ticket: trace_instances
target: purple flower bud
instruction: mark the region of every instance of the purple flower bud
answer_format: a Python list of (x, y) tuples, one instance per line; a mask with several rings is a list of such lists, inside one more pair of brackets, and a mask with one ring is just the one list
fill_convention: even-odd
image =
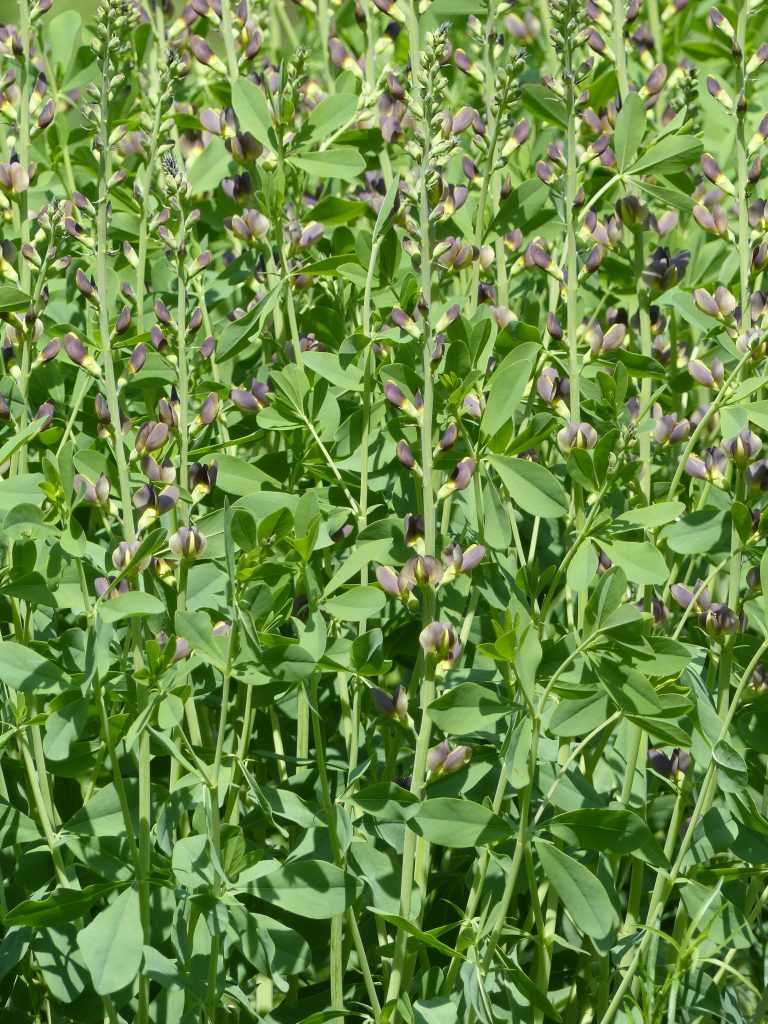
[(464, 553), (462, 558), (461, 567), (461, 572), (470, 572), (482, 561), (485, 556), (486, 550), (484, 546), (479, 544), (474, 544), (469, 546)]
[(193, 335), (201, 328), (203, 321), (203, 312), (202, 310), (198, 305), (190, 316), (187, 326), (188, 333)]
[(161, 397), (158, 402), (158, 414), (159, 420), (170, 428), (175, 428), (179, 425), (175, 407), (175, 402), (164, 397)]
[(451, 423), (446, 429), (441, 436), (438, 443), (441, 450), (446, 451), (452, 447), (457, 439), (458, 435), (458, 428), (456, 423)]
[(324, 228), (322, 224), (312, 220), (304, 229), (301, 234), (298, 243), (299, 248), (306, 248), (310, 247), (318, 241), (324, 235)]
[(571, 422), (557, 433), (557, 444), (565, 454), (575, 449), (592, 449), (597, 445), (598, 436), (594, 427), (585, 422), (577, 423)]
[(201, 344), (199, 351), (201, 359), (205, 361), (210, 359), (215, 349), (215, 339), (211, 336), (207, 336)]
[(76, 269), (75, 282), (76, 286), (86, 299), (91, 299), (95, 298), (96, 294), (95, 284), (86, 276), (80, 268)]
[(448, 659), (455, 660), (454, 654), (458, 641), (457, 635), (453, 627), (444, 622), (436, 621), (431, 623), (422, 630), (419, 636), (419, 643), (426, 654), (431, 655), (439, 659)]
[(462, 405), (464, 411), (471, 417), (476, 419), (480, 419), (482, 415), (482, 407), (480, 398), (475, 394), (471, 393), (464, 397)]
[(141, 455), (147, 452), (151, 452), (162, 448), (168, 439), (170, 431), (168, 425), (163, 422), (156, 422), (150, 421), (142, 426), (137, 435), (134, 447), (134, 451), (136, 455)]
[(158, 299), (154, 304), (154, 312), (159, 322), (165, 326), (171, 326), (173, 322), (171, 315), (165, 303)]
[(723, 443), (723, 449), (734, 461), (737, 465), (744, 466), (756, 458), (762, 447), (762, 442), (753, 432), (746, 428), (734, 437)]
[(476, 467), (476, 463), (474, 459), (470, 458), (463, 458), (456, 466), (451, 473), (448, 479), (439, 490), (437, 497), (439, 499), (443, 498), (454, 491), (459, 491), (465, 489), (469, 484), (474, 474)]
[(169, 546), (173, 554), (180, 558), (194, 559), (203, 553), (207, 545), (207, 539), (195, 526), (190, 527), (180, 527), (169, 539)]
[(430, 775), (434, 777), (458, 771), (468, 763), (472, 755), (472, 751), (470, 747), (463, 745), (452, 748), (447, 739), (428, 750), (426, 765)]
[(546, 323), (547, 331), (554, 340), (562, 340), (563, 336), (563, 330), (559, 320), (554, 313), (550, 312), (547, 315)]
[(404, 538), (407, 546), (418, 548), (423, 543), (425, 532), (425, 527), (424, 518), (419, 515), (413, 515), (409, 513), (405, 516), (404, 531)]
[(717, 388), (722, 381), (722, 371), (719, 375), (720, 379), (718, 380), (713, 371), (718, 369), (713, 362), (713, 370), (710, 370), (702, 361), (693, 359), (689, 361), (687, 368), (690, 375), (696, 382), (703, 386), (711, 388)]
[(193, 502), (197, 502), (210, 493), (216, 483), (218, 468), (217, 462), (213, 462), (208, 465), (195, 462), (189, 466), (188, 475), (188, 487), (191, 493)]
[(114, 567), (120, 571), (127, 569), (130, 564), (132, 572), (140, 572), (145, 570), (150, 565), (150, 558), (135, 559), (140, 545), (140, 541), (121, 541), (112, 553), (112, 562)]
[(406, 468), (411, 470), (416, 467), (416, 462), (411, 449), (405, 440), (398, 441), (396, 448), (396, 453), (399, 460)]
[(398, 575), (391, 567), (385, 566), (378, 566), (375, 571), (376, 578), (382, 589), (391, 596), (399, 598), (401, 595)]
[(229, 395), (230, 399), (237, 408), (244, 412), (258, 412), (263, 406), (252, 392), (242, 389), (232, 388)]
[(55, 412), (55, 408), (52, 402), (48, 401), (40, 405), (32, 419), (38, 420), (43, 419), (40, 429), (43, 430), (47, 429), (52, 423)]
[(219, 395), (215, 392), (211, 392), (205, 400), (201, 408), (198, 418), (201, 425), (209, 425), (214, 422), (218, 415), (219, 409)]
[(420, 586), (431, 589), (436, 589), (441, 583), (443, 576), (443, 570), (438, 561), (434, 557), (417, 555), (406, 562), (399, 575), (399, 582), (401, 593), (405, 587), (412, 590), (414, 586)]

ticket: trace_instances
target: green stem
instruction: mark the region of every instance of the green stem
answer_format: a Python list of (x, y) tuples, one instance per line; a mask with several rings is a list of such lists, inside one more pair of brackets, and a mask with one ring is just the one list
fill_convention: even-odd
[[(645, 923), (644, 933), (626, 970), (621, 982), (604, 1015), (600, 1020), (600, 1024), (609, 1024), (618, 1012), (634, 978), (641, 961), (649, 947), (657, 929), (670, 895), (681, 872), (684, 859), (693, 840), (696, 827), (708, 805), (715, 782), (717, 765), (713, 757), (707, 767), (696, 804), (691, 815), (676, 858), (669, 872), (660, 871), (657, 875)], [(721, 726), (718, 743), (726, 737), (744, 691), (748, 684), (755, 668), (768, 648), (768, 639), (760, 646), (748, 665), (739, 682)], [(679, 831), (679, 826), (673, 833), (674, 814), (665, 845), (665, 853), (672, 850)]]
[(237, 57), (234, 44), (234, 35), (230, 0), (221, 0), (222, 35), (224, 43), (230, 85), (230, 89), (238, 79), (239, 75)]
[(626, 53), (624, 34), (624, 30), (626, 15), (626, 0), (613, 0), (613, 17), (612, 21), (613, 39), (613, 47), (615, 55), (617, 80), (620, 99), (623, 101), (629, 92), (629, 87), (627, 74)]
[[(419, 211), (421, 246), (421, 299), (424, 305), (422, 350), (423, 384), (423, 402), (420, 425), (420, 450), (422, 473), (422, 501), (425, 530), (425, 554), (434, 556), (436, 548), (436, 519), (433, 483), (433, 399), (432, 342), (430, 316), (432, 281), (432, 248), (427, 179), (430, 166), (431, 110), (427, 91), (417, 86), (424, 111), (423, 128), (423, 150), (419, 182)], [(421, 719), (416, 745), (412, 775), (411, 791), (418, 797), (422, 796), (426, 773), (426, 763), (431, 734), (431, 723), (428, 708), (435, 695), (434, 661), (425, 655), (423, 662), (420, 702)], [(406, 828), (402, 857), (400, 899), (400, 916), (411, 921), (413, 888), (416, 883), (424, 887), (428, 860), (422, 839), (420, 854), (417, 858), (417, 836), (412, 830)], [(398, 928), (386, 1002), (397, 1001), (403, 981), (407, 956), (408, 933)], [(420, 66), (420, 35), (416, 4), (411, 0), (406, 7), (411, 70), (414, 77)], [(433, 620), (436, 610), (435, 595), (431, 589), (426, 589), (422, 601), (422, 622), (425, 626)]]

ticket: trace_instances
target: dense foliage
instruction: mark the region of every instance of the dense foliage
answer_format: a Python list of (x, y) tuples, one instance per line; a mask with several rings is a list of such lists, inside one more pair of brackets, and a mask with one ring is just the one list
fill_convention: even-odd
[(186, 6), (108, 0), (92, 18), (21, 0), (15, 25), (0, 26), (0, 315), (3, 319), (0, 391), (0, 1016), (4, 1022), (407, 1024), (754, 1022), (768, 1020), (765, 904), (768, 857), (768, 465), (762, 435), (767, 429), (768, 215), (760, 164), (768, 130), (766, 5), (715, 8), (687, 0), (543, 0), (528, 7), (497, 0), (194, 0)]

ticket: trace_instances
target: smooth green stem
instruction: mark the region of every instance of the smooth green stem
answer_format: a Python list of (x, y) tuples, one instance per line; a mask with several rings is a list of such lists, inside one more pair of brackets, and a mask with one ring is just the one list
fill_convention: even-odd
[[(32, 87), (36, 72), (31, 62), (31, 29), (29, 0), (19, 0), (19, 33), (21, 45), (21, 77), (19, 126), (17, 143), (19, 163), (28, 172), (30, 161), (30, 127), (29, 104)], [(30, 239), (30, 221), (28, 203), (28, 190), (20, 192), (18, 199), (20, 235), (19, 262), (19, 281), (21, 290), (28, 294), (31, 281), (31, 265), (21, 252)], [(19, 430), (23, 429), (28, 421), (27, 393), (31, 359), (32, 334), (25, 331), (22, 336), (19, 386), (24, 400), (19, 419)], [(22, 446), (14, 460), (20, 474), (27, 471), (27, 446)]]
[(104, 373), (105, 393), (114, 437), (113, 450), (118, 472), (118, 483), (124, 536), (127, 541), (133, 541), (136, 537), (126, 452), (126, 445), (122, 429), (109, 323), (107, 262), (108, 256), (107, 224), (109, 200), (108, 183), (111, 172), (111, 152), (109, 143), (108, 108), (108, 91), (106, 87), (110, 74), (109, 60), (105, 57), (102, 75), (104, 86), (102, 91), (99, 136), (99, 165), (95, 278), (98, 297), (98, 318)]
[[(493, 48), (497, 36), (493, 32), (496, 16), (496, 0), (489, 0), (484, 36), (483, 53), (485, 96), (485, 111), (489, 141), (477, 210), (474, 229), (474, 243), (478, 248), (482, 244), (485, 232), (485, 210), (494, 175), (496, 154), (499, 132), (499, 123), (494, 114), (494, 83)], [(479, 260), (472, 262), (471, 277), (471, 287), (466, 315), (472, 317), (477, 309), (480, 268)]]
[[(325, 743), (319, 705), (319, 691), (317, 673), (310, 682), (311, 692), (310, 708), (316, 761), (320, 783), (322, 801), (328, 832), (333, 862), (340, 867), (344, 864), (338, 835), (335, 803), (330, 788), (327, 769)], [(343, 924), (344, 918), (343, 913), (334, 916), (331, 920), (330, 943), (330, 996), (331, 1008), (339, 1009), (343, 1006), (344, 998)], [(333, 1024), (343, 1024), (343, 1019), (341, 1015)]]
[[(693, 810), (676, 858), (669, 872), (660, 871), (657, 875), (645, 924), (645, 931), (625, 972), (621, 982), (605, 1013), (600, 1020), (600, 1024), (610, 1024), (619, 1010), (634, 978), (641, 961), (650, 945), (676, 881), (681, 873), (683, 862), (692, 842), (697, 825), (703, 815), (711, 797), (711, 792), (716, 780), (717, 763), (711, 759), (705, 773), (696, 804)], [(754, 670), (768, 648), (768, 640), (762, 643), (748, 665), (739, 682), (721, 726), (718, 742), (722, 741), (726, 736), (745, 689), (748, 685)], [(673, 815), (665, 846), (665, 853), (672, 850), (679, 831), (679, 824), (674, 833), (672, 827), (675, 823)]]
[(221, 6), (222, 34), (224, 43), (230, 87), (238, 80), (239, 75), (237, 55), (235, 50), (234, 33), (230, 0), (221, 0)]
[(532, 798), (535, 786), (540, 730), (540, 721), (537, 714), (533, 720), (531, 744), (528, 762), (529, 777), (520, 801), (520, 815), (517, 838), (512, 860), (506, 879), (504, 889), (496, 911), (494, 926), (488, 941), (481, 968), (483, 975), (487, 973), (492, 963), (504, 927), (528, 840), (527, 832)]
[(309, 739), (310, 711), (308, 698), (305, 687), (300, 684), (297, 695), (297, 720), (296, 743), (296, 756), (297, 762), (294, 773), (300, 773), (306, 770), (306, 764), (309, 754)]
[(67, 870), (58, 847), (46, 801), (42, 791), (35, 766), (26, 737), (22, 732), (18, 739), (19, 747), (22, 757), (36, 810), (41, 824), (59, 885), (66, 887), (78, 887), (76, 881)]
[[(362, 328), (367, 341), (363, 359), (363, 385), (361, 439), (361, 465), (358, 525), (358, 533), (367, 526), (369, 479), (370, 426), (373, 384), (374, 358), (371, 346), (371, 302), (372, 284), (381, 244), (381, 239), (373, 239), (363, 297)], [(364, 578), (360, 580), (364, 585), (367, 581), (367, 568), (363, 568)]]
[[(177, 309), (176, 318), (177, 340), (177, 382), (179, 399), (178, 424), (180, 460), (180, 483), (183, 490), (189, 487), (189, 375), (187, 345), (187, 294), (184, 264), (186, 253), (184, 227), (184, 211), (180, 208), (179, 213), (181, 221), (177, 242), (179, 247), (177, 270)], [(189, 522), (190, 509), (188, 503), (183, 503), (181, 519), (186, 526)]]
[[(432, 281), (432, 239), (427, 188), (427, 176), (430, 166), (431, 106), (427, 92), (417, 86), (424, 110), (423, 129), (423, 151), (418, 188), (421, 247), (421, 299), (424, 306), (422, 347), (423, 401), (420, 422), (420, 450), (422, 473), (422, 502), (425, 530), (425, 554), (434, 556), (436, 549), (436, 514), (433, 484), (433, 407), (432, 330), (430, 320)], [(423, 660), (420, 700), (421, 719), (417, 739), (412, 776), (411, 791), (418, 797), (422, 797), (425, 780), (427, 755), (431, 734), (431, 723), (428, 708), (435, 695), (434, 661), (426, 655)], [(408, 828), (405, 833), (401, 869), (400, 916), (411, 921), (413, 890), (416, 883), (425, 888), (428, 859), (425, 842)], [(398, 999), (404, 977), (407, 957), (408, 935), (403, 929), (398, 928), (386, 1002)], [(420, 36), (418, 16), (414, 0), (409, 1), (406, 8), (411, 69), (414, 76), (420, 67)], [(436, 612), (434, 591), (426, 590), (422, 600), (422, 622), (425, 626), (432, 621)], [(417, 845), (422, 848), (417, 856)]]
[(612, 39), (616, 65), (616, 70), (619, 96), (622, 102), (629, 92), (624, 34), (626, 15), (626, 0), (613, 0)]

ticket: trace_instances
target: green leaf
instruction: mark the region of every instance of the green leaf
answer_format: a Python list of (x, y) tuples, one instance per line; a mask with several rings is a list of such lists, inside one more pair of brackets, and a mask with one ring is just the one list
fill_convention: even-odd
[(553, 835), (571, 845), (584, 849), (602, 850), (622, 854), (636, 853), (656, 866), (667, 867), (668, 863), (661, 847), (644, 821), (634, 812), (627, 809), (586, 808), (557, 815), (547, 823), (547, 827)]
[(471, 847), (499, 841), (511, 836), (511, 827), (487, 807), (469, 800), (450, 797), (436, 797), (423, 802), (416, 813), (408, 818), (408, 826), (433, 844), (454, 848)]
[(624, 171), (629, 167), (636, 154), (645, 133), (647, 122), (647, 117), (644, 103), (637, 92), (629, 92), (624, 98), (615, 126), (613, 147), (616, 157), (619, 170)]
[(248, 131), (264, 146), (268, 149), (274, 149), (274, 144), (271, 139), (272, 117), (265, 97), (261, 88), (249, 79), (239, 78), (232, 88), (232, 105), (239, 122), (241, 130)]
[[(457, 956), (464, 961), (465, 957), (446, 944), (441, 941), (433, 934), (419, 929), (416, 925), (399, 915), (387, 913), (375, 907), (370, 907), (369, 910), (378, 917), (405, 932), (419, 942), (451, 958)], [(445, 925), (442, 930), (446, 930)]]
[(381, 782), (363, 788), (357, 791), (353, 797), (354, 802), (365, 812), (378, 820), (387, 821), (405, 821), (419, 807), (419, 799), (409, 791), (394, 783), (386, 782)]
[(564, 129), (567, 128), (567, 115), (565, 104), (542, 84), (528, 84), (523, 87), (521, 95), (524, 107), (539, 119), (556, 125)]
[(205, 148), (189, 167), (189, 182), (193, 193), (198, 194), (210, 191), (216, 188), (227, 173), (231, 160), (222, 138), (212, 138)]
[(175, 613), (175, 627), (177, 634), (187, 640), (191, 649), (205, 661), (222, 671), (226, 669), (226, 656), (225, 641), (219, 642), (219, 638), (213, 636), (212, 625), (209, 617), (206, 613), (185, 611)]
[(530, 514), (544, 518), (556, 518), (566, 516), (569, 511), (569, 498), (561, 483), (541, 464), (518, 458), (512, 458), (499, 455), (490, 455), (487, 460), (497, 471), (515, 504)]
[(24, 429), (15, 432), (14, 434), (4, 445), (0, 446), (0, 464), (5, 462), (17, 451), (25, 445), (40, 432), (42, 426), (45, 422), (45, 417), (31, 421)]
[(2, 285), (0, 288), (0, 312), (12, 312), (25, 310), (30, 306), (31, 300), (28, 295), (11, 285)]
[(506, 360), (492, 375), (488, 398), (481, 422), (481, 430), (486, 436), (491, 437), (512, 420), (525, 392), (534, 365), (535, 351), (530, 357), (518, 359), (508, 364)]
[(278, 869), (248, 883), (246, 891), (285, 911), (313, 919), (327, 919), (343, 912), (350, 904), (354, 896), (355, 889), (354, 878), (333, 864), (319, 860), (300, 860), (284, 865)]
[(342, 591), (335, 596), (324, 601), (322, 607), (325, 612), (335, 618), (344, 621), (357, 622), (376, 617), (386, 604), (386, 597), (383, 591), (373, 586), (354, 585)]
[(99, 614), (103, 621), (110, 623), (127, 618), (145, 617), (155, 615), (165, 615), (167, 610), (165, 604), (153, 595), (145, 592), (131, 591), (124, 593), (120, 593), (99, 603)]
[(464, 735), (477, 731), (490, 729), (501, 718), (512, 713), (513, 707), (504, 704), (492, 690), (472, 682), (464, 682), (448, 690), (429, 705), (430, 718), (437, 728), (451, 735)]
[(115, 888), (110, 882), (86, 886), (80, 890), (58, 888), (46, 898), (25, 900), (15, 905), (3, 918), (4, 926), (23, 925), (38, 928), (50, 927), (75, 921), (83, 917), (96, 902)]
[(220, 453), (216, 455), (217, 469), (217, 487), (227, 494), (244, 497), (262, 489), (263, 483), (268, 482), (270, 478), (257, 467), (247, 460), (228, 454)]
[(300, 151), (291, 155), (288, 162), (311, 176), (321, 178), (335, 178), (345, 181), (353, 181), (365, 170), (365, 162), (359, 151), (347, 146), (332, 146), (323, 151)]
[(564, 700), (556, 707), (548, 724), (548, 731), (555, 736), (568, 738), (587, 735), (608, 718), (608, 707), (606, 698), (599, 693), (592, 696), (577, 700)]
[(630, 542), (617, 540), (615, 541), (603, 541), (602, 545), (606, 553), (613, 563), (622, 569), (629, 581), (649, 585), (666, 583), (668, 571), (664, 558), (655, 546), (649, 542)]
[(655, 144), (650, 146), (628, 170), (634, 175), (643, 174), (653, 171), (654, 173), (671, 174), (685, 170), (698, 159), (703, 149), (702, 143), (695, 136), (681, 135), (672, 135), (663, 138)]
[(337, 93), (327, 97), (314, 107), (307, 118), (307, 123), (312, 126), (312, 139), (317, 140), (326, 138), (331, 134), (349, 123), (354, 116), (358, 106), (358, 100), (356, 95), (349, 93)]
[(618, 922), (616, 913), (604, 885), (588, 868), (550, 843), (542, 840), (535, 840), (534, 845), (539, 856), (544, 873), (562, 902), (577, 930), (595, 939), (604, 940), (608, 938)]
[(135, 979), (141, 966), (143, 938), (138, 893), (130, 887), (120, 895), (88, 925), (78, 933), (77, 942), (84, 961), (90, 973), (95, 991), (100, 995), (109, 995), (126, 987)]
[(70, 681), (68, 677), (58, 665), (48, 660), (36, 651), (12, 641), (4, 641), (0, 646), (0, 681), (15, 690), (22, 690), (29, 693), (42, 692), (58, 692), (66, 688)]
[(678, 501), (669, 501), (667, 502), (659, 502), (648, 506), (631, 509), (619, 515), (615, 522), (616, 526), (639, 527), (649, 530), (658, 528), (671, 522), (681, 515), (685, 510), (685, 505)]
[(336, 353), (313, 351), (309, 351), (304, 354), (304, 362), (305, 366), (333, 384), (348, 391), (362, 391), (363, 384), (360, 371), (353, 364), (343, 368)]
[(684, 516), (678, 521), (664, 528), (659, 535), (672, 551), (679, 554), (692, 555), (704, 553), (717, 548), (723, 548), (728, 542), (728, 515), (726, 511), (708, 507)]

